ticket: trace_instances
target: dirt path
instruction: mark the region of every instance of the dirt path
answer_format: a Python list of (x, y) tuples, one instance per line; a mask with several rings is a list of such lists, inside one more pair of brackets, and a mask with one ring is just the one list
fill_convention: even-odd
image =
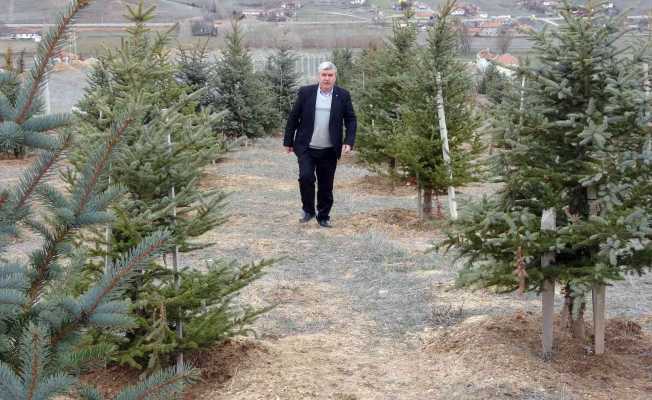
[[(378, 186), (366, 170), (345, 160), (338, 165), (332, 222), (336, 228), (329, 230), (318, 227), (316, 223), (301, 225), (297, 222), (300, 208), (296, 179), (296, 159), (283, 153), (277, 140), (267, 140), (229, 155), (228, 160), (211, 169), (206, 182), (231, 192), (228, 224), (205, 238), (216, 244), (193, 257), (203, 258), (224, 257), (245, 261), (271, 257), (280, 258), (266, 276), (244, 293), (243, 300), (258, 305), (279, 304), (277, 308), (259, 319), (255, 327), (259, 338), (241, 340), (242, 357), (235, 360), (225, 381), (211, 382), (210, 378), (196, 389), (192, 398), (213, 399), (537, 399), (582, 398), (592, 392), (599, 398), (639, 398), (640, 388), (624, 392), (609, 392), (610, 382), (595, 387), (590, 372), (587, 381), (539, 362), (535, 349), (518, 349), (527, 365), (515, 367), (548, 371), (532, 381), (496, 360), (514, 351), (500, 346), (513, 346), (502, 334), (491, 340), (458, 347), (437, 347), (457, 334), (462, 344), (468, 332), (494, 329), (486, 326), (501, 315), (524, 315), (535, 326), (540, 302), (534, 295), (522, 300), (515, 296), (463, 291), (452, 288), (455, 271), (450, 258), (434, 253), (423, 253), (436, 236), (432, 231), (414, 229), (414, 191), (402, 187), (390, 194), (385, 186)], [(652, 325), (651, 277), (623, 282), (610, 291), (610, 315), (630, 318), (650, 329)], [(484, 187), (463, 190), (462, 201), (488, 189)], [(646, 370), (640, 379), (652, 378), (652, 369)], [(506, 325), (520, 324), (509, 320)]]

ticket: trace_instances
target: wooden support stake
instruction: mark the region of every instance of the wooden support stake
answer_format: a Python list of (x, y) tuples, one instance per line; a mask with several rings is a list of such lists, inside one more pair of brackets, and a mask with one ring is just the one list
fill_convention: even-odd
[(605, 328), (606, 324), (605, 319), (606, 291), (606, 285), (594, 285), (592, 291), (593, 316), (594, 322), (594, 351), (597, 356), (605, 353)]
[(422, 187), (420, 183), (419, 177), (419, 173), (417, 171), (416, 176), (416, 181), (417, 199), (416, 197), (417, 205), (417, 215), (420, 220), (423, 219), (423, 208), (422, 203), (423, 205), (422, 192)]
[[(594, 284), (592, 288), (593, 321), (594, 333), (594, 353), (597, 355), (604, 354), (605, 350), (605, 326), (606, 286), (599, 284)], [(587, 188), (587, 195), (591, 216), (597, 216), (600, 212), (600, 207), (597, 198), (597, 191), (594, 186)]]
[[(436, 77), (437, 91), (436, 95), (437, 109), (442, 147), (443, 158), (447, 169), (449, 179), (453, 179), (453, 171), (450, 153), (447, 127), (446, 123), (443, 96), (443, 85), (440, 72), (436, 72)], [(454, 186), (448, 186), (448, 197), (450, 216), (452, 220), (457, 220), (458, 216), (457, 208), (456, 195)]]
[[(181, 285), (181, 278), (179, 272), (179, 247), (176, 243), (172, 255), (172, 263), (175, 289), (178, 295)], [(177, 316), (176, 327), (176, 336), (180, 342), (183, 337), (183, 322), (180, 315), (184, 312), (180, 309)], [(176, 363), (176, 369), (177, 373), (181, 373), (184, 369), (184, 355), (182, 351), (178, 353)], [(170, 131), (168, 131), (167, 140), (168, 151), (171, 157), (173, 153), (173, 145)], [(177, 222), (177, 208), (175, 203), (172, 209), (172, 223), (174, 227)], [(170, 189), (170, 197), (174, 203), (176, 201), (176, 191), (174, 185)], [(167, 110), (163, 109), (164, 116)]]
[[(546, 279), (543, 284), (542, 301), (543, 332), (542, 339), (542, 351), (543, 358), (547, 361), (551, 359), (554, 333), (553, 329), (554, 307), (554, 302), (555, 284), (554, 280)], [(541, 231), (556, 231), (556, 223), (555, 208), (545, 209), (542, 215), (541, 222)], [(541, 261), (542, 268), (549, 268), (552, 264), (554, 260), (554, 252), (547, 252), (542, 256)]]
[[(643, 64), (644, 80), (644, 86), (646, 106), (645, 117), (648, 118), (650, 117), (650, 108), (651, 108), (649, 103), (652, 86), (649, 76), (649, 66), (648, 62)], [(652, 151), (652, 135), (648, 134), (647, 140), (645, 146), (645, 151), (650, 152)], [(648, 127), (650, 124), (648, 121)]]
[(525, 93), (526, 77), (525, 74), (522, 78), (520, 94), (519, 116), (519, 127), (522, 127), (523, 123), (523, 116), (525, 100)]

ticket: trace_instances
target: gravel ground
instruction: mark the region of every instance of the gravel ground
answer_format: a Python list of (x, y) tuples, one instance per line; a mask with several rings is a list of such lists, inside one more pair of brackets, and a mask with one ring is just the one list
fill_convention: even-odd
[[(295, 157), (283, 154), (276, 139), (267, 139), (252, 147), (234, 152), (226, 163), (216, 165), (210, 173), (214, 176), (228, 177), (228, 182), (217, 177), (217, 184), (222, 184), (230, 196), (227, 214), (233, 215), (231, 221), (208, 237), (216, 239), (216, 243), (204, 251), (206, 257), (222, 256), (242, 260), (251, 260), (267, 257), (286, 257), (272, 268), (265, 279), (272, 281), (297, 278), (339, 285), (343, 291), (353, 298), (361, 311), (372, 313), (387, 328), (383, 333), (397, 335), (426, 326), (428, 319), (425, 310), (432, 305), (432, 285), (449, 285), (458, 267), (452, 265), (452, 256), (426, 252), (428, 245), (439, 238), (436, 233), (401, 231), (397, 233), (387, 226), (379, 225), (351, 231), (348, 221), (358, 215), (373, 211), (397, 208), (413, 210), (415, 202), (415, 195), (379, 195), (357, 190), (354, 183), (370, 175), (367, 170), (353, 163), (341, 162), (336, 173), (335, 205), (332, 212), (333, 230), (319, 229), (315, 222), (304, 226), (296, 222), (300, 213), (300, 202), (296, 180), (298, 173)], [(652, 315), (651, 275), (642, 278), (628, 277), (609, 289), (609, 316), (639, 319)], [(537, 296), (526, 297), (526, 303), (514, 304), (514, 295), (491, 295), (492, 305), (468, 312), (481, 313), (502, 313), (508, 308), (515, 310), (525, 304), (535, 309), (539, 306)], [(468, 200), (496, 189), (493, 185), (464, 188), (462, 198)], [(465, 297), (465, 292), (452, 291), (456, 295), (439, 294), (452, 302), (456, 296)], [(652, 320), (644, 326), (652, 332)]]
[[(453, 398), (457, 399), (504, 398), (537, 399), (575, 398), (573, 389), (562, 385), (542, 386), (515, 383), (501, 371), (497, 377), (479, 377), (469, 384), (454, 378), (450, 384), (435, 381), (448, 366), (439, 364), (446, 357), (425, 358), (421, 350), (423, 333), (461, 322), (521, 313), (538, 316), (541, 301), (537, 296), (497, 295), (482, 291), (473, 292), (454, 289), (453, 282), (457, 269), (450, 256), (426, 251), (431, 243), (441, 237), (436, 231), (406, 229), (366, 219), (368, 224), (351, 226), (361, 218), (394, 209), (413, 210), (415, 194), (403, 189), (394, 194), (365, 190), (360, 183), (370, 176), (368, 171), (346, 160), (341, 161), (336, 174), (335, 204), (332, 213), (333, 230), (319, 228), (315, 222), (303, 226), (297, 222), (300, 211), (296, 158), (283, 152), (278, 139), (268, 139), (230, 154), (227, 161), (217, 165), (208, 172), (207, 181), (230, 192), (229, 210), (231, 221), (205, 238), (215, 244), (194, 257), (227, 257), (242, 261), (264, 258), (280, 258), (265, 277), (244, 292), (243, 301), (259, 305), (278, 304), (276, 308), (258, 320), (255, 327), (259, 338), (273, 356), (266, 359), (270, 366), (255, 366), (225, 387), (204, 391), (201, 398), (253, 399), (261, 393), (277, 394), (278, 398), (391, 399)], [(633, 319), (650, 331), (652, 323), (651, 275), (640, 279), (628, 279), (609, 289), (609, 316)], [(496, 189), (494, 184), (463, 189), (462, 200), (469, 200)], [(376, 366), (373, 373), (355, 364)], [(330, 388), (323, 385), (324, 374), (332, 381)], [(346, 373), (337, 368), (343, 365), (353, 368)], [(369, 374), (376, 374), (379, 378), (369, 379)]]

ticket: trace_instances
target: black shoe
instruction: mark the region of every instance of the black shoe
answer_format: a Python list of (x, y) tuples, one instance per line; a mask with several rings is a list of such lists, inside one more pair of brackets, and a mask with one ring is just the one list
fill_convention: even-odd
[(322, 219), (324, 220), (318, 220), (318, 223), (321, 227), (326, 228), (332, 228), (333, 226), (330, 222), (330, 220), (326, 220)]
[(300, 223), (306, 223), (312, 220), (316, 216), (313, 214), (311, 214), (304, 211), (303, 214), (303, 215), (299, 220)]

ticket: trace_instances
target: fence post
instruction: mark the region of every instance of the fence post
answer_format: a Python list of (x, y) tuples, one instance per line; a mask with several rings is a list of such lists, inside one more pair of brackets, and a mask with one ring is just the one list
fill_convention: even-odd
[[(547, 361), (551, 359), (552, 355), (552, 349), (554, 332), (553, 331), (554, 305), (555, 282), (554, 279), (545, 279), (543, 284), (542, 299), (542, 308), (543, 328), (542, 343), (543, 359)], [(543, 211), (541, 219), (541, 231), (556, 231), (556, 217), (554, 208), (550, 208)], [(554, 252), (545, 252), (541, 258), (541, 265), (543, 269), (549, 268), (554, 260)]]

